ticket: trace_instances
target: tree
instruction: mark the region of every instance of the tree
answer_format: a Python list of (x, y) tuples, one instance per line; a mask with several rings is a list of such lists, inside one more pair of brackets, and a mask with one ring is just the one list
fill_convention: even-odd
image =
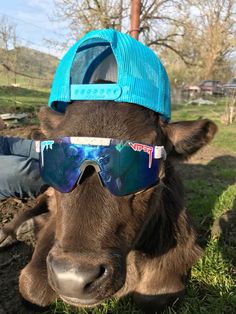
[(114, 28), (118, 30), (122, 30), (123, 19), (127, 16), (127, 7), (123, 0), (54, 0), (56, 9), (55, 8), (54, 16), (56, 19), (61, 20), (68, 22), (68, 25), (71, 32), (70, 37), (76, 40), (80, 37), (85, 33), (93, 29)]
[(180, 49), (185, 55), (188, 54), (189, 62), (193, 65), (192, 69), (195, 69), (199, 74), (199, 78), (204, 79), (217, 79), (227, 73), (226, 77), (231, 71), (230, 57), (236, 49), (236, 0), (203, 0), (199, 1), (195, 0), (186, 0), (183, 16), (184, 20), (185, 34), (179, 43)]
[(11, 48), (14, 43), (16, 39), (16, 29), (15, 25), (9, 22), (6, 17), (5, 18), (4, 16), (0, 18), (0, 48), (6, 50), (4, 51), (8, 51)]
[[(56, 9), (54, 13), (55, 18), (63, 21), (67, 21), (71, 32), (70, 36), (75, 40), (79, 38), (85, 33), (93, 29), (112, 28), (128, 33), (129, 29), (130, 1), (126, 0), (54, 0)], [(179, 0), (144, 0), (142, 3), (140, 23), (140, 30), (141, 38), (146, 44), (151, 45), (157, 44), (160, 46), (166, 45), (171, 47), (173, 42), (173, 38), (180, 35), (175, 31), (174, 33), (171, 27), (176, 21), (173, 16), (173, 11), (181, 1)]]
[[(0, 20), (0, 64), (6, 71), (8, 82), (9, 84), (9, 70), (8, 70), (10, 67), (15, 69), (16, 67), (16, 62), (17, 56), (12, 54), (10, 58), (10, 50), (15, 48), (17, 40), (16, 35), (16, 26), (8, 21), (8, 19), (3, 16)], [(14, 75), (14, 81), (16, 81), (16, 75)], [(16, 49), (15, 52), (16, 54)]]
[[(229, 57), (236, 48), (236, 11), (235, 13), (236, 0), (143, 0), (142, 4), (140, 22), (140, 40), (153, 49), (159, 52), (168, 68), (172, 68), (171, 72), (176, 74), (179, 80), (198, 80), (206, 78), (212, 79), (220, 77), (226, 79), (231, 73), (231, 65)], [(129, 29), (130, 1), (126, 0), (54, 0), (56, 8), (55, 17), (60, 20), (67, 21), (71, 32), (69, 37), (78, 40), (83, 34), (92, 29), (110, 28), (114, 28), (128, 33)], [(174, 83), (175, 78), (171, 79)]]

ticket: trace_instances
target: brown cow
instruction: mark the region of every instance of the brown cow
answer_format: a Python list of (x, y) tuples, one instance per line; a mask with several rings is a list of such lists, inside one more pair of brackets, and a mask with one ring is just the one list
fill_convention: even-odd
[(58, 297), (70, 304), (81, 307), (93, 306), (112, 296), (120, 297), (131, 294), (137, 303), (148, 313), (157, 312), (184, 295), (186, 279), (191, 268), (201, 255), (201, 250), (196, 243), (196, 232), (184, 206), (182, 183), (173, 166), (174, 161), (187, 159), (212, 139), (217, 129), (215, 124), (209, 120), (184, 121), (173, 123), (165, 123), (157, 113), (137, 105), (110, 101), (77, 101), (68, 106), (65, 114), (59, 114), (45, 107), (40, 113), (41, 128), (47, 139), (62, 136), (80, 136), (105, 137), (129, 140), (154, 145), (163, 145), (167, 153), (167, 159), (160, 162), (159, 181), (157, 185), (141, 192), (123, 197), (114, 196), (100, 184), (96, 170), (91, 166), (87, 167), (80, 182), (72, 192), (62, 193), (51, 189), (49, 200), (49, 213), (44, 226), (40, 231), (32, 259), (22, 271), (20, 277), (20, 291), (25, 299), (41, 306), (46, 306)]

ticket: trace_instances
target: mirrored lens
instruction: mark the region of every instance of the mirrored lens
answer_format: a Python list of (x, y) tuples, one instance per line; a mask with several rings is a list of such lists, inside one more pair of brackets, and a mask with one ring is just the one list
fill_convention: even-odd
[(80, 165), (83, 157), (80, 153), (78, 147), (65, 143), (54, 143), (50, 145), (41, 146), (41, 155), (40, 159), (41, 169), (41, 175), (44, 181), (58, 190), (62, 192), (67, 192), (71, 191), (74, 187), (80, 175)]
[(120, 144), (114, 145), (112, 150), (109, 155), (104, 160), (105, 164), (101, 163), (100, 166), (101, 170), (100, 175), (104, 183), (111, 193), (115, 195), (120, 196), (129, 194), (134, 193), (155, 184), (158, 178), (158, 160), (153, 158), (153, 152), (136, 151), (127, 143), (124, 145)]

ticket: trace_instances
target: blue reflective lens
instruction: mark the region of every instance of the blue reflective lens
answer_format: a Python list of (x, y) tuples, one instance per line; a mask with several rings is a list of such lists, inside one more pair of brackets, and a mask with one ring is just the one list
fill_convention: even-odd
[(41, 154), (40, 161), (41, 175), (45, 182), (62, 192), (70, 192), (75, 186), (82, 174), (81, 168), (84, 162), (98, 165), (99, 169), (99, 175), (103, 183), (113, 195), (121, 196), (137, 192), (153, 185), (158, 181), (158, 160), (162, 157), (155, 155), (155, 147), (147, 145), (125, 141), (110, 139), (88, 138), (81, 138), (65, 137), (50, 141), (45, 141), (41, 142)]

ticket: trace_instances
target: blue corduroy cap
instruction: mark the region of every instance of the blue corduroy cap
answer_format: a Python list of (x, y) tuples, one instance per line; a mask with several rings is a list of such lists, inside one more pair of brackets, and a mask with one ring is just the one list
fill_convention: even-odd
[[(60, 62), (55, 75), (49, 99), (49, 106), (53, 109), (60, 112), (64, 112), (67, 105), (73, 101), (78, 100), (113, 100), (119, 102), (127, 102), (137, 104), (155, 111), (159, 113), (169, 120), (171, 115), (170, 100), (170, 86), (168, 77), (164, 67), (153, 51), (149, 48), (128, 35), (111, 29), (92, 31), (83, 36), (78, 42), (71, 47)], [(99, 80), (112, 82), (103, 84)]]

